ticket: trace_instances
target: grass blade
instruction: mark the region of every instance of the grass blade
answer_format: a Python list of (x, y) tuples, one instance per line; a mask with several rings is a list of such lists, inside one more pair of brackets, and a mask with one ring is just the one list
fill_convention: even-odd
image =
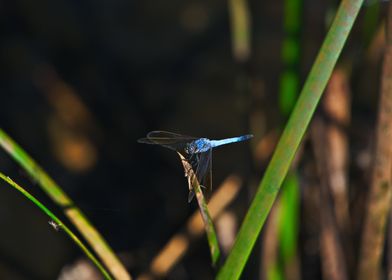
[(57, 230), (57, 227), (65, 231), (71, 239), (76, 243), (90, 260), (95, 264), (105, 278), (106, 279), (113, 279), (101, 263), (95, 257), (92, 253), (70, 229), (48, 209), (44, 205), (28, 192), (16, 183), (11, 179), (0, 172), (0, 178), (6, 182), (32, 202), (52, 220), (55, 227)]
[(18, 163), (41, 187), (48, 195), (51, 199), (63, 209), (65, 214), (78, 230), (105, 264), (116, 279), (126, 280), (131, 279), (131, 277), (107, 243), (100, 234), (77, 207), (75, 205), (71, 199), (66, 195), (60, 187), (35, 161), (10, 137), (0, 128), (0, 146), (14, 158)]

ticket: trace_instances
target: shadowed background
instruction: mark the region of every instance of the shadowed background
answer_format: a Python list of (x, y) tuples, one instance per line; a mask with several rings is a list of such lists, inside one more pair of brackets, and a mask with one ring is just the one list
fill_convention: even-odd
[[(0, 5), (0, 94), (2, 105), (0, 112), (0, 126), (36, 159), (83, 211), (115, 250), (133, 275), (137, 275), (148, 269), (151, 260), (170, 238), (182, 228), (191, 214), (197, 210), (195, 202), (187, 204), (188, 186), (178, 155), (164, 148), (139, 144), (135, 141), (151, 130), (162, 130), (215, 139), (251, 133), (256, 135), (251, 143), (240, 143), (215, 149), (213, 155), (213, 186), (217, 187), (231, 174), (239, 174), (245, 183), (230, 208), (238, 217), (237, 228), (248, 206), (285, 118), (278, 110), (279, 77), (282, 71), (281, 47), (283, 38), (283, 3), (279, 1), (249, 1), (250, 21), (250, 53), (241, 58), (233, 55), (230, 16), (227, 2), (217, 1), (22, 1), (4, 1)], [(63, 233), (54, 231), (44, 216), (18, 194), (2, 184), (0, 191), (0, 277), (6, 279), (56, 279), (65, 267), (75, 265), (83, 255)], [(352, 61), (353, 114), (356, 118), (351, 129), (353, 153), (362, 151), (366, 166), (366, 151), (371, 145), (371, 137), (357, 130), (373, 133), (380, 54), (366, 61), (364, 52), (378, 21), (377, 12), (366, 35), (364, 11), (351, 37), (342, 59)], [(298, 71), (301, 86), (325, 33), (328, 12), (333, 13), (333, 1), (304, 1), (302, 9), (302, 26), (299, 35), (302, 50)], [(211, 267), (207, 243), (205, 238), (195, 241), (183, 260), (169, 273), (168, 279), (212, 279), (215, 270)], [(0, 169), (38, 197), (61, 216), (61, 210), (51, 202), (36, 184), (4, 151), (0, 149)], [(255, 252), (244, 274), (244, 279), (258, 279), (261, 253)], [(310, 267), (307, 263), (318, 263), (317, 259), (303, 258), (303, 279), (313, 279), (320, 274), (320, 266)], [(361, 166), (353, 164), (352, 172), (362, 174)], [(311, 255), (319, 246), (307, 245)], [(271, 140), (260, 144), (267, 134)], [(365, 9), (375, 9), (373, 4)]]

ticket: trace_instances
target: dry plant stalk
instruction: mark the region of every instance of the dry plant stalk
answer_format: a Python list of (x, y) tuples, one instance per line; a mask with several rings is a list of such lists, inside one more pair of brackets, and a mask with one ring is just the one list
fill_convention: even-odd
[(248, 5), (247, 0), (229, 0), (229, 8), (231, 28), (232, 42), (232, 49), (234, 58), (238, 62), (246, 62), (250, 55), (251, 50), (250, 37), (250, 31), (251, 25), (250, 14)]
[(361, 243), (358, 273), (358, 280), (376, 279), (380, 279), (380, 272), (381, 258), (384, 245), (386, 229), (387, 217), (390, 209), (391, 197), (391, 176), (392, 164), (391, 160), (392, 150), (392, 56), (392, 2), (389, 2), (388, 9), (386, 32), (386, 47), (384, 57), (382, 73), (381, 88), (377, 125), (376, 146), (373, 168), (372, 178), (365, 216), (363, 233)]
[[(387, 278), (388, 280), (392, 280), (392, 234), (389, 234), (387, 244), (388, 242), (387, 255)], [(389, 227), (388, 229), (389, 233), (392, 233), (392, 209), (390, 209), (389, 215), (389, 219), (388, 224), (389, 222)]]
[(348, 166), (348, 141), (345, 129), (348, 127), (350, 119), (350, 95), (348, 71), (342, 67), (337, 67), (332, 74), (326, 89), (325, 95), (322, 103), (324, 112), (326, 116), (326, 120), (318, 120), (325, 122), (324, 128), (325, 130), (325, 155), (328, 155), (328, 160), (325, 161), (325, 170), (331, 195), (333, 202), (333, 208), (338, 228), (338, 233), (342, 238), (344, 250), (346, 254), (346, 260), (349, 267), (353, 266), (353, 249), (350, 237), (350, 217), (349, 210), (347, 166)]
[[(302, 167), (299, 173), (302, 179), (301, 184), (301, 191), (302, 195), (301, 204), (302, 212), (301, 217), (302, 247), (303, 252), (301, 255), (301, 262), (306, 263), (310, 266), (320, 266), (319, 262), (320, 250), (320, 236), (321, 232), (320, 219), (320, 213), (321, 209), (320, 200), (320, 195), (319, 191), (320, 189), (319, 178), (317, 175), (317, 171), (313, 159), (309, 157), (304, 157), (301, 165)], [(311, 269), (313, 270), (308, 270), (308, 279), (319, 279), (320, 277), (318, 271)]]
[(275, 269), (278, 265), (279, 259), (278, 261), (279, 244), (278, 240), (279, 236), (278, 231), (278, 214), (279, 210), (280, 200), (278, 200), (276, 204), (272, 207), (271, 212), (267, 220), (266, 226), (264, 232), (264, 237), (262, 240), (262, 250), (261, 254), (262, 254), (260, 275), (260, 279), (264, 280), (271, 279), (271, 274), (270, 276), (271, 271)]
[(324, 122), (320, 118), (316, 117), (313, 122), (312, 127), (312, 142), (316, 159), (318, 172), (320, 177), (320, 225), (321, 229), (320, 242), (322, 268), (324, 279), (335, 280), (341, 280), (348, 279), (347, 269), (342, 246), (338, 233), (337, 220), (332, 207), (331, 187), (329, 185), (329, 179), (331, 175), (328, 171), (327, 163), (329, 156), (326, 149), (326, 134)]
[(339, 229), (343, 233), (347, 233), (349, 226), (348, 193), (347, 178), (348, 145), (347, 140), (347, 136), (344, 130), (348, 125), (350, 117), (350, 94), (348, 84), (348, 75), (344, 69), (336, 68), (333, 73), (328, 84), (323, 101), (323, 108), (327, 118), (325, 126), (325, 149), (329, 159), (325, 162), (327, 170), (329, 173), (327, 178), (334, 201), (334, 209)]
[[(202, 191), (200, 183), (198, 181), (195, 170), (193, 170), (192, 165), (185, 159), (181, 153), (176, 153), (179, 155), (185, 171), (185, 177), (187, 177), (188, 181), (189, 188), (190, 194), (195, 194), (196, 196), (199, 208), (204, 224), (211, 255), (212, 262), (213, 266), (215, 266), (220, 256), (220, 250), (214, 225), (205, 199)], [(187, 201), (190, 201), (189, 196)]]

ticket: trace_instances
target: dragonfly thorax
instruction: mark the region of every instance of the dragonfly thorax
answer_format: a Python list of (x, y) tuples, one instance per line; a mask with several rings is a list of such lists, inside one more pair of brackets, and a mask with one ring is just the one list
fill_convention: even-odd
[(206, 152), (212, 148), (211, 144), (209, 139), (205, 138), (201, 138), (187, 144), (185, 148), (185, 152), (188, 154), (192, 154)]

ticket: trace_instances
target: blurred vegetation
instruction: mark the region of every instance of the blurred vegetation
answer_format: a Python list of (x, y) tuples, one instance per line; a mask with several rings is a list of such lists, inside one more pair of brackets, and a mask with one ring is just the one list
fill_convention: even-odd
[[(226, 260), (236, 259), (229, 253), (262, 177), (337, 10), (337, 1), (204, 1), (135, 2), (122, 0), (113, 2), (17, 1), (0, 3), (0, 88), (3, 105), (0, 114), (0, 128), (12, 138), (2, 142), (0, 171), (25, 188), (68, 225), (69, 209), (80, 210), (107, 242), (109, 251), (133, 277), (141, 279), (214, 279)], [(386, 278), (392, 270), (391, 248), (386, 246), (389, 211), (389, 203), (384, 203), (382, 214), (370, 210), (379, 204), (377, 193), (369, 196), (370, 185), (375, 185), (374, 156), (380, 148), (380, 138), (387, 142), (388, 133), (376, 136), (383, 110), (377, 107), (382, 88), (387, 88), (388, 64), (383, 62), (389, 50), (384, 34), (389, 2), (365, 1), (327, 86), (325, 100), (316, 112), (317, 120), (306, 134), (292, 165), (295, 147), (283, 146), (292, 156), (277, 163), (291, 169), (283, 184), (283, 190), (272, 208), (274, 197), (256, 209), (268, 220), (260, 233), (253, 231), (252, 245), (242, 252), (241, 279), (355, 279), (360, 274)], [(0, 188), (0, 279), (98, 279), (102, 277), (76, 246), (49, 225), (47, 217), (8, 188)], [(220, 262), (213, 268), (207, 240), (196, 223), (198, 203), (187, 204), (188, 188), (178, 156), (166, 150), (137, 144), (137, 139), (156, 129), (215, 139), (250, 133), (256, 135), (250, 143), (219, 148), (213, 153), (213, 193), (205, 192), (221, 249)], [(377, 217), (380, 235), (376, 239), (362, 234), (371, 224), (364, 222), (371, 214)], [(62, 189), (40, 189), (45, 178), (52, 178)], [(94, 241), (88, 246), (110, 271), (115, 267), (106, 264)], [(10, 150), (12, 139), (23, 148), (23, 160)], [(272, 188), (275, 196), (285, 176), (284, 172), (272, 179), (280, 182)], [(59, 191), (66, 196), (66, 202), (48, 197)], [(384, 170), (390, 165), (390, 148), (386, 148)], [(83, 230), (76, 223), (69, 228), (83, 237)], [(390, 177), (385, 171), (385, 189), (389, 195)], [(306, 107), (301, 110), (310, 118), (314, 108)], [(340, 181), (344, 194), (336, 191)], [(363, 262), (372, 259), (371, 269)], [(362, 1), (341, 1), (357, 5)], [(262, 218), (253, 224), (262, 227)], [(302, 121), (301, 127), (305, 129), (308, 121)], [(321, 76), (327, 82), (329, 73)], [(385, 79), (381, 83), (382, 66)], [(8, 152), (22, 165), (13, 161)], [(316, 83), (320, 73), (314, 73)], [(312, 94), (322, 95), (312, 88)]]

